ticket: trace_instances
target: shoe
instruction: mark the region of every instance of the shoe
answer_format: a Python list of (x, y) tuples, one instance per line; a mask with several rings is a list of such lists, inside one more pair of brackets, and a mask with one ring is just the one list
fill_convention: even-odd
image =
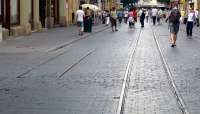
[(174, 47), (176, 45), (172, 44), (171, 47)]
[(117, 29), (114, 31), (118, 31), (118, 29)]

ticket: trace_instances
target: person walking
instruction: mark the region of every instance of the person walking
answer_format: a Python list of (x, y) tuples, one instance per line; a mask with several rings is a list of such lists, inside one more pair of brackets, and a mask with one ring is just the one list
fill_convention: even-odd
[(187, 24), (186, 25), (186, 29), (187, 35), (190, 39), (192, 35), (193, 26), (196, 20), (195, 12), (194, 9), (193, 11), (191, 7), (189, 10)]
[(103, 11), (101, 17), (102, 15), (102, 24), (106, 24), (106, 11), (105, 10)]
[(196, 21), (197, 27), (199, 27), (199, 12), (197, 8), (195, 11)]
[(156, 25), (156, 20), (158, 11), (155, 7), (154, 9), (153, 7), (152, 12), (153, 25)]
[(149, 15), (150, 22), (152, 22), (152, 9), (149, 9), (148, 13)]
[(137, 16), (138, 18), (137, 14), (137, 10), (134, 8), (133, 7), (132, 15), (134, 19), (135, 22), (137, 22)]
[(141, 28), (142, 27), (143, 29), (144, 25), (145, 15), (145, 11), (142, 9), (140, 17)]
[(168, 19), (169, 21), (170, 35), (171, 48), (172, 47), (176, 46), (177, 35), (179, 30), (180, 22), (180, 18), (181, 16), (179, 11), (177, 7), (175, 6), (171, 11), (171, 12), (168, 18), (170, 19)]
[(129, 13), (126, 9), (124, 12), (124, 23), (127, 23)]
[(84, 31), (87, 32), (92, 32), (92, 13), (90, 9), (88, 8), (90, 7), (87, 7), (85, 12), (85, 16), (84, 27)]
[[(111, 27), (113, 32), (116, 31), (118, 31), (117, 26), (117, 12), (115, 8), (116, 7), (112, 7), (112, 9), (110, 15)], [(114, 29), (115, 29), (115, 30), (114, 31)]]
[(84, 11), (83, 11), (81, 6), (79, 6), (79, 8), (76, 12), (77, 26), (78, 24), (79, 30), (79, 35), (83, 35), (84, 27), (84, 17), (85, 15)]
[(110, 15), (109, 11), (106, 11), (106, 25), (108, 26), (110, 23)]
[(149, 11), (148, 9), (145, 13), (146, 17), (146, 21), (148, 24), (149, 16)]
[(122, 23), (123, 13), (122, 11), (118, 11), (117, 13), (117, 17), (120, 25)]
[(157, 22), (159, 25), (162, 24), (162, 18), (163, 14), (161, 9), (160, 8), (157, 14)]

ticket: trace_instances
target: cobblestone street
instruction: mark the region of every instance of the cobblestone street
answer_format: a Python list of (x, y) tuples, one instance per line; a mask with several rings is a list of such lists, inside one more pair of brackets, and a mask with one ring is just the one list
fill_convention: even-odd
[[(173, 48), (170, 47), (168, 25), (164, 23), (160, 25), (153, 26), (152, 23), (145, 23), (145, 28), (141, 28), (138, 22), (135, 29), (129, 29), (127, 24), (119, 25), (119, 32), (112, 32), (108, 26), (101, 25), (95, 26), (92, 34), (86, 34), (80, 38), (77, 34), (77, 28), (59, 28), (41, 33), (36, 33), (31, 36), (25, 36), (14, 39), (3, 41), (0, 44), (0, 114), (117, 114), (118, 108), (122, 109), (123, 114), (187, 114), (184, 112), (188, 111), (188, 114), (198, 114), (200, 111), (200, 51), (200, 39), (198, 35), (199, 28), (195, 27), (193, 39), (187, 38), (184, 29), (184, 25), (181, 25), (181, 29), (178, 36), (177, 47)], [(129, 71), (128, 80), (125, 80), (127, 85), (124, 89), (126, 89), (124, 97), (121, 97), (124, 79), (127, 70)], [(131, 67), (128, 67), (130, 57), (132, 57)], [(133, 58), (132, 53), (134, 46), (136, 46)], [(121, 99), (125, 101), (119, 108)], [(167, 68), (163, 61), (166, 60)]]

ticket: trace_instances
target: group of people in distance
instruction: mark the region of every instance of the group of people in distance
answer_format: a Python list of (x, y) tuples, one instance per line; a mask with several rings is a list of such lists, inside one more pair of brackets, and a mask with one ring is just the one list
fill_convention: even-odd
[(82, 6), (79, 6), (79, 8), (76, 12), (76, 17), (77, 25), (79, 28), (79, 35), (83, 35), (83, 32), (92, 32), (92, 12), (89, 8), (88, 6), (85, 10), (85, 12), (82, 8)]
[[(179, 31), (179, 27), (181, 22), (186, 24), (186, 33), (189, 38), (193, 37), (192, 36), (192, 30), (195, 23), (198, 27), (199, 25), (199, 15), (198, 10), (194, 10), (193, 8), (190, 8), (186, 15), (181, 11), (179, 10), (177, 5), (174, 5), (172, 8), (163, 10), (164, 9), (158, 8), (148, 8), (150, 9), (139, 8), (133, 7), (129, 9), (122, 10), (118, 10), (114, 7), (112, 7), (110, 11), (103, 11), (102, 14), (102, 23), (107, 25), (111, 24), (111, 29), (114, 33), (114, 31), (118, 31), (117, 25), (118, 21), (121, 25), (121, 23), (124, 18), (124, 23), (128, 23), (128, 24), (130, 28), (134, 28), (135, 23), (139, 21), (143, 29), (144, 25), (145, 18), (147, 23), (150, 21), (150, 23), (151, 21), (153, 26), (162, 24), (163, 21), (168, 22), (170, 31), (170, 39), (171, 47), (175, 47), (176, 43), (177, 35)], [(77, 24), (79, 27), (79, 34), (82, 35), (84, 30), (84, 29), (91, 28), (92, 24), (91, 23), (91, 13), (88, 7), (85, 12), (83, 11), (81, 6), (80, 6), (76, 13), (77, 20)], [(83, 28), (86, 27), (88, 28)]]

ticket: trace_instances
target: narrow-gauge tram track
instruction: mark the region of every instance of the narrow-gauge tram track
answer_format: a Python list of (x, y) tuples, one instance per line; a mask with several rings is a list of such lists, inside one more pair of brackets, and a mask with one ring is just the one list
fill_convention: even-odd
[(132, 50), (130, 59), (129, 60), (127, 65), (125, 74), (123, 80), (122, 87), (119, 100), (117, 111), (117, 114), (123, 114), (124, 109), (124, 105), (127, 91), (128, 86), (128, 82), (131, 69), (131, 66), (134, 60), (134, 56), (137, 49), (138, 44), (140, 37), (141, 33), (141, 29), (140, 31), (135, 44), (134, 45)]
[(157, 37), (155, 32), (152, 28), (152, 30), (154, 37), (154, 41), (156, 42), (156, 46), (159, 52), (160, 57), (162, 61), (163, 65), (168, 77), (167, 76), (169, 84), (171, 87), (172, 88), (170, 88), (176, 98), (177, 101), (179, 105), (179, 107), (181, 110), (183, 114), (190, 114), (182, 97), (178, 90), (178, 89), (172, 77), (172, 73), (168, 64), (164, 56), (163, 52), (157, 39)]
[[(178, 112), (182, 114), (190, 114), (182, 97), (179, 92), (173, 79), (171, 71), (164, 56), (161, 48), (157, 39), (157, 37), (155, 31), (154, 32), (153, 28), (148, 29), (151, 31), (152, 30), (153, 37), (152, 41), (155, 47), (154, 49), (158, 52), (158, 59), (160, 56), (160, 63), (163, 68), (163, 73), (164, 73), (166, 81), (166, 83), (168, 83), (167, 89), (169, 90), (167, 91), (171, 91), (170, 93), (172, 94), (169, 99), (172, 98), (173, 98), (174, 103), (175, 105), (176, 103)], [(127, 105), (126, 105), (125, 106), (126, 102), (130, 102), (128, 104), (133, 101), (128, 101), (131, 100), (127, 98), (130, 93), (129, 92), (129, 87), (132, 80), (131, 77), (133, 68), (132, 67), (136, 65), (137, 67), (137, 64), (134, 64), (135, 59), (137, 59), (137, 53), (135, 52), (139, 51), (139, 44), (141, 37), (142, 39), (141, 35), (143, 30), (141, 30), (139, 35), (137, 38), (136, 42), (133, 47), (129, 61), (127, 65), (125, 75), (123, 79), (123, 82), (119, 100), (116, 114), (123, 114), (127, 113), (126, 111)], [(155, 108), (153, 109), (155, 114), (160, 114), (158, 111), (157, 113), (154, 105), (153, 107)], [(164, 98), (165, 97), (161, 97), (159, 98), (163, 99), (162, 101), (164, 101)], [(172, 114), (169, 112), (165, 114)], [(146, 106), (144, 106), (144, 110), (146, 110), (145, 107)], [(139, 113), (140, 112), (134, 111), (135, 112)], [(146, 105), (145, 102), (143, 105)], [(146, 111), (143, 112), (146, 114)], [(132, 100), (136, 100), (138, 99), (134, 99)], [(145, 83), (145, 81), (142, 82)], [(133, 109), (132, 107), (131, 111)], [(150, 111), (149, 114), (151, 114)], [(160, 68), (162, 69), (161, 67), (158, 68)], [(155, 74), (158, 75), (160, 74)], [(136, 104), (139, 105), (141, 104)], [(141, 78), (143, 78), (142, 76)], [(152, 91), (151, 89), (150, 91)], [(130, 112), (128, 113), (129, 114)]]

